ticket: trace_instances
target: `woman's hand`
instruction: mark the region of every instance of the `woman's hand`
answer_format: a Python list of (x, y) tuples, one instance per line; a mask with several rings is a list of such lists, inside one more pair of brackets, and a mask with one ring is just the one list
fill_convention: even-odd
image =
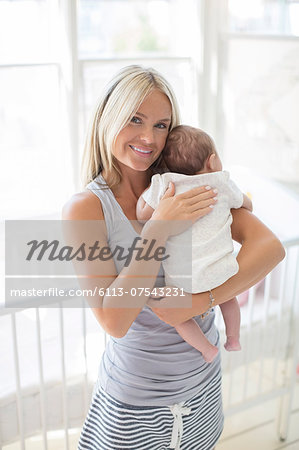
[[(171, 326), (175, 326), (189, 319), (192, 312), (192, 294), (184, 292), (180, 289), (169, 286), (157, 288), (157, 294), (150, 296), (146, 303), (160, 319)], [(206, 298), (206, 304), (209, 305), (209, 298), (207, 293), (200, 294)], [(193, 315), (198, 315), (195, 311)], [(208, 309), (207, 305), (206, 309)]]
[[(169, 325), (174, 327), (181, 323), (186, 321), (192, 317), (198, 314), (197, 312), (192, 313), (192, 295), (185, 293), (188, 297), (186, 301), (186, 297), (164, 297), (160, 300), (156, 300), (151, 297), (146, 303), (158, 317), (161, 320)], [(209, 300), (207, 292), (199, 295), (205, 295), (206, 299), (207, 309), (208, 309)], [(182, 307), (185, 305), (190, 305), (186, 307)]]
[[(175, 185), (171, 182), (169, 187), (162, 198), (157, 209), (152, 216), (151, 220), (167, 221), (166, 225), (169, 231), (168, 236), (179, 234), (193, 224), (197, 220), (212, 211), (212, 209), (217, 200), (217, 190), (213, 190), (210, 186), (205, 186), (194, 188), (186, 192), (176, 195), (175, 195)], [(176, 221), (175, 224), (169, 221)]]
[[(237, 274), (230, 278), (223, 284), (213, 289), (213, 295), (215, 299), (215, 305), (223, 303), (253, 286), (265, 277), (285, 256), (285, 252), (281, 243), (271, 231), (251, 213), (243, 208), (236, 210), (232, 210), (233, 219), (232, 232), (233, 239), (242, 245), (237, 257), (239, 265), (239, 270)], [(192, 294), (192, 306), (182, 308), (179, 306), (175, 308), (173, 307), (176, 297), (164, 298), (158, 302), (154, 300), (148, 300), (146, 305), (150, 306), (159, 318), (170, 325), (174, 326), (187, 320), (208, 310), (209, 306), (209, 295), (207, 291), (202, 293)], [(186, 305), (185, 297), (179, 297), (182, 305)]]

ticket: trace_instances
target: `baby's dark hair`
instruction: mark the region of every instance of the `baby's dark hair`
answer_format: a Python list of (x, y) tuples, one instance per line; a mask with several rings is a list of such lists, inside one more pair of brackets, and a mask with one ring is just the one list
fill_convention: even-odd
[(168, 136), (165, 147), (163, 151), (163, 157), (169, 171), (188, 175), (192, 175), (202, 170), (207, 159), (211, 154), (216, 153), (216, 150), (214, 142), (210, 136), (200, 129), (185, 125), (180, 125), (172, 129)]

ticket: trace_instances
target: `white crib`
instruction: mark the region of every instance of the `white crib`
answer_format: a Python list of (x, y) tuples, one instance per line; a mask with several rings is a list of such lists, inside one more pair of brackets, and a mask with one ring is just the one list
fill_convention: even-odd
[[(65, 449), (70, 449), (69, 440), (69, 430), (75, 427), (81, 427), (86, 414), (93, 386), (97, 373), (97, 366), (106, 343), (106, 335), (101, 331), (91, 312), (85, 307), (75, 309), (65, 308), (57, 304), (57, 308), (15, 309), (2, 309), (0, 313), (0, 326), (3, 370), (0, 375), (1, 383), (0, 405), (1, 409), (0, 434), (2, 446), (18, 440), (21, 449), (25, 449), (25, 438), (34, 435), (42, 435), (42, 449), (48, 449), (47, 432), (51, 430), (64, 429)], [(246, 305), (241, 308), (241, 335), (242, 351), (233, 354), (222, 351), (224, 378), (223, 394), (226, 415), (230, 415), (275, 397), (280, 398), (280, 406), (277, 412), (277, 431), (279, 439), (286, 439), (292, 398), (296, 380), (296, 367), (298, 363), (299, 321), (299, 238), (284, 242), (287, 253), (285, 260), (266, 278), (264, 284), (251, 289)], [(217, 323), (223, 340), (223, 325), (221, 315), (217, 314)], [(235, 387), (235, 379), (239, 380), (238, 390)], [(265, 374), (268, 382), (264, 384)]]

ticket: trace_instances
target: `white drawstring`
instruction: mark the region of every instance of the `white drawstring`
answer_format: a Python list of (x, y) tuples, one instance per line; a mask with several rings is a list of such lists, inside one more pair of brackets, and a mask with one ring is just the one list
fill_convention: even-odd
[(180, 444), (183, 434), (183, 423), (182, 416), (185, 415), (189, 415), (191, 411), (191, 408), (185, 407), (183, 407), (184, 402), (183, 402), (170, 406), (169, 407), (171, 411), (174, 416), (174, 421), (173, 425), (171, 442), (170, 447), (171, 449), (180, 450)]

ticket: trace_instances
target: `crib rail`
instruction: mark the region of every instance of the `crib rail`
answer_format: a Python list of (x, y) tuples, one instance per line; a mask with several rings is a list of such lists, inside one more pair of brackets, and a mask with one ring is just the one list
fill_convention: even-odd
[[(263, 283), (250, 289), (248, 298), (241, 310), (242, 321), (241, 336), (242, 352), (230, 353), (223, 351), (222, 355), (224, 376), (224, 398), (226, 415), (230, 415), (273, 398), (280, 398), (280, 404), (277, 414), (277, 431), (280, 439), (286, 439), (292, 400), (296, 379), (296, 367), (298, 363), (299, 321), (299, 238), (283, 242), (287, 252), (285, 260), (272, 272), (268, 275)], [(70, 428), (76, 426), (81, 427), (87, 411), (95, 375), (90, 368), (90, 360), (99, 360), (100, 354), (104, 349), (107, 336), (103, 333), (94, 349), (89, 344), (90, 330), (99, 325), (91, 325), (92, 315), (89, 309), (85, 309), (82, 298), (82, 308), (76, 309), (76, 337), (80, 336), (80, 352), (81, 356), (80, 376), (74, 377), (68, 374), (66, 358), (66, 313), (70, 314), (69, 309), (64, 309), (62, 303), (57, 304), (57, 320), (59, 340), (60, 364), (60, 377), (54, 386), (46, 380), (47, 366), (47, 358), (41, 318), (43, 308), (30, 309), (35, 318), (32, 322), (36, 338), (35, 347), (32, 352), (36, 352), (38, 380), (35, 387), (31, 387), (30, 396), (35, 398), (34, 408), (30, 409), (26, 403), (28, 399), (28, 386), (24, 389), (22, 381), (23, 373), (20, 362), (20, 344), (25, 337), (18, 326), (18, 317), (24, 313), (24, 308), (0, 309), (0, 319), (9, 322), (9, 333), (6, 340), (11, 340), (15, 382), (15, 390), (5, 398), (0, 398), (2, 414), (7, 410), (16, 412), (1, 420), (0, 438), (2, 446), (18, 439), (21, 450), (25, 449), (26, 438), (33, 434), (40, 434), (42, 438), (42, 449), (48, 450), (48, 432), (59, 426), (64, 430), (65, 449), (70, 449), (69, 436)], [(60, 419), (55, 422), (55, 411), (50, 410), (48, 405), (52, 390), (56, 388), (56, 395), (61, 399), (62, 411)], [(39, 422), (32, 427), (28, 420), (28, 411), (39, 416)], [(222, 340), (224, 338), (224, 327), (219, 313), (217, 320)], [(77, 410), (75, 415), (74, 396), (78, 396)], [(237, 389), (235, 383), (237, 378), (242, 380)]]
[[(286, 258), (265, 278), (264, 282), (257, 285), (250, 289), (247, 300), (241, 309), (241, 336), (242, 352), (234, 353), (223, 352), (222, 356), (224, 379), (224, 402), (226, 416), (230, 415), (250, 407), (259, 405), (268, 400), (280, 398), (280, 405), (277, 412), (277, 433), (280, 440), (286, 440), (289, 420), (291, 412), (291, 401), (293, 397), (296, 380), (296, 368), (298, 364), (299, 344), (299, 239), (293, 239), (285, 242)], [(217, 321), (222, 340), (224, 340), (224, 325), (222, 319), (218, 311), (216, 322)], [(235, 385), (235, 379), (242, 380), (241, 385)]]
[[(70, 419), (71, 408), (69, 383), (74, 384), (73, 376), (67, 376), (66, 363), (66, 335), (65, 330), (66, 314), (62, 304), (57, 305), (60, 355), (60, 379), (55, 381), (55, 385), (59, 387), (59, 392), (56, 397), (60, 396), (62, 407), (62, 416), (60, 422), (49, 420), (48, 416), (55, 415), (55, 411), (49, 411), (46, 403), (54, 383), (46, 382), (44, 374), (47, 369), (45, 362), (42, 328), (40, 317), (43, 308), (35, 308), (31, 310), (34, 315), (36, 349), (32, 348), (32, 353), (37, 352), (38, 382), (34, 387), (33, 393), (31, 386), (22, 387), (22, 373), (20, 362), (20, 343), (23, 337), (18, 327), (18, 316), (25, 310), (21, 308), (13, 309), (1, 309), (0, 314), (0, 319), (6, 316), (10, 321), (10, 329), (11, 335), (6, 337), (11, 339), (13, 351), (13, 359), (15, 382), (15, 394), (3, 398), (3, 391), (0, 397), (0, 404), (2, 412), (0, 435), (0, 449), (4, 445), (17, 440), (22, 450), (26, 448), (25, 443), (27, 437), (41, 433), (42, 439), (41, 449), (48, 450), (48, 432), (58, 428), (64, 430), (64, 437), (65, 449), (69, 449), (69, 431), (71, 427), (82, 425), (83, 418), (87, 413), (94, 376), (89, 376), (87, 344), (89, 329), (85, 316), (92, 313), (86, 308), (85, 302), (82, 298), (82, 308), (77, 310), (77, 316), (80, 320), (76, 325), (76, 331), (81, 335), (82, 369), (82, 375), (79, 380), (75, 380), (81, 391), (80, 414), (75, 421)], [(36, 411), (40, 419), (39, 428), (34, 424), (30, 427), (25, 415), (34, 414), (25, 403), (28, 396), (38, 398), (35, 402)], [(9, 415), (9, 418), (5, 417), (6, 404), (15, 404), (15, 414)], [(105, 350), (106, 336), (102, 341), (102, 350)], [(9, 419), (14, 421), (14, 424), (8, 424)], [(93, 356), (98, 359), (98, 355)]]

